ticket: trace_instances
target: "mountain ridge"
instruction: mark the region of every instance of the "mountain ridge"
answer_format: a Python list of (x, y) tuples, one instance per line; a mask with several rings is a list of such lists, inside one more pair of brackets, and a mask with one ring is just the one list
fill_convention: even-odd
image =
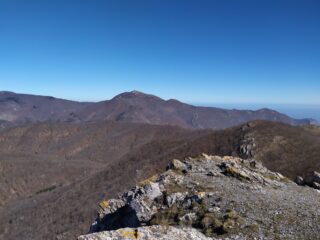
[(258, 120), (265, 120), (282, 122), (292, 125), (305, 125), (312, 124), (316, 121), (312, 119), (295, 119), (276, 111), (267, 108), (263, 108), (255, 111), (251, 110), (240, 110), (234, 109), (230, 110), (221, 108), (193, 106), (174, 99), (165, 100), (157, 96), (135, 90), (130, 92), (125, 92), (117, 95), (109, 100), (94, 102), (80, 102), (62, 99), (48, 96), (21, 94), (5, 91), (0, 92), (0, 128), (30, 123), (31, 122), (55, 121), (70, 122), (96, 122), (106, 120), (110, 120), (122, 122), (126, 122), (145, 123), (161, 125), (173, 125), (193, 129), (222, 129), (238, 125), (249, 121)]
[(170, 159), (183, 159), (188, 156), (196, 156), (204, 152), (214, 155), (239, 156), (244, 159), (252, 157), (266, 166), (270, 170), (279, 172), (293, 180), (297, 175), (304, 177), (308, 171), (320, 171), (319, 159), (320, 155), (320, 128), (313, 126), (291, 126), (281, 123), (261, 121), (252, 122), (224, 130), (196, 130), (147, 124), (107, 121), (90, 123), (54, 122), (35, 123), (8, 129), (0, 133), (0, 162), (2, 170), (0, 174), (1, 187), (0, 204), (0, 239), (12, 240), (19, 239), (41, 240), (74, 239), (78, 235), (86, 233), (95, 216), (95, 204), (105, 198), (114, 198), (119, 193), (132, 187), (134, 183), (150, 177), (165, 168)]

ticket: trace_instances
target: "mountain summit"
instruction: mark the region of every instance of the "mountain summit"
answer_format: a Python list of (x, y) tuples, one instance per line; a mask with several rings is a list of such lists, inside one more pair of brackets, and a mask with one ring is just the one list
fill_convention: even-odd
[(261, 109), (256, 111), (246, 110), (232, 110), (210, 107), (198, 107), (186, 104), (173, 99), (165, 100), (153, 95), (135, 91), (121, 93), (110, 100), (93, 103), (83, 102), (77, 102), (45, 96), (39, 96), (6, 92), (1, 92), (0, 97), (0, 126), (17, 125), (36, 122), (52, 121), (56, 122), (60, 121), (67, 122), (96, 122), (106, 120), (110, 120), (120, 122), (127, 122), (144, 123), (162, 125), (173, 125), (193, 129), (221, 129), (237, 125), (254, 120), (264, 120), (275, 121), (293, 125), (300, 125), (313, 123), (313, 119), (305, 119), (297, 120), (275, 111), (268, 109)]

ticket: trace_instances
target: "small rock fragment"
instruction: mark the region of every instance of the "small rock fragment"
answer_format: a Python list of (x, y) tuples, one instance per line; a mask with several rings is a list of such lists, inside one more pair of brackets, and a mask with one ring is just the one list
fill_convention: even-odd
[(303, 186), (305, 184), (304, 180), (301, 176), (297, 176), (294, 181), (297, 185)]
[(187, 169), (186, 165), (179, 160), (175, 159), (171, 160), (173, 161), (170, 161), (167, 167), (167, 169), (171, 169), (183, 171), (183, 170), (187, 170)]
[(320, 183), (314, 182), (313, 181), (312, 187), (318, 190), (320, 190)]

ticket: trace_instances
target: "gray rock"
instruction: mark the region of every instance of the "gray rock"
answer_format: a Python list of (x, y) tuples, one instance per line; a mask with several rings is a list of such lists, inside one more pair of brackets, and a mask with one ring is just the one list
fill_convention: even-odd
[(176, 192), (178, 193), (174, 193), (166, 197), (166, 203), (168, 207), (170, 207), (174, 204), (178, 202), (178, 203), (182, 203), (185, 200), (187, 193)]
[(145, 227), (141, 227), (133, 229), (134, 228), (126, 228), (120, 229), (113, 231), (107, 231), (95, 233), (78, 237), (78, 240), (131, 240), (135, 239), (144, 240), (156, 240), (154, 239), (163, 240), (188, 240), (192, 239), (199, 240), (208, 240), (214, 238), (209, 238), (204, 235), (195, 229), (193, 228), (179, 228), (171, 226), (149, 226)]
[(137, 219), (141, 222), (145, 222), (150, 220), (152, 216), (153, 212), (153, 210), (150, 205), (152, 204), (149, 204), (144, 201), (137, 199), (132, 200), (129, 205), (131, 210), (133, 210), (133, 212), (135, 212)]
[(313, 188), (320, 190), (320, 183), (316, 182), (313, 182), (312, 185)]
[(190, 213), (186, 214), (178, 219), (180, 220), (180, 221), (187, 225), (192, 225), (192, 224), (197, 218), (196, 213)]
[(313, 182), (320, 183), (320, 173), (315, 171), (314, 171), (310, 173), (306, 176), (305, 181), (306, 184), (312, 187), (313, 186)]
[[(97, 233), (79, 237), (80, 240), (109, 239), (136, 239), (134, 234), (140, 234), (141, 239), (240, 239), (317, 239), (320, 231), (320, 219), (314, 216), (320, 216), (319, 192), (309, 188), (301, 188), (280, 174), (272, 172), (253, 159), (247, 160), (228, 156), (224, 157), (204, 155), (201, 157), (184, 159), (184, 163), (178, 160), (171, 161), (170, 168), (178, 171), (169, 170), (161, 174), (151, 182), (137, 186), (115, 199), (104, 201), (100, 204), (100, 213), (92, 227), (92, 231)], [(313, 181), (310, 186), (320, 190), (320, 183)], [(318, 173), (312, 173), (312, 180), (317, 179)], [(217, 177), (208, 176), (209, 171)], [(180, 169), (189, 169), (185, 172), (181, 173)], [(185, 228), (193, 225), (196, 229)], [(304, 182), (300, 178), (298, 182)], [(200, 233), (204, 233), (206, 237)], [(110, 231), (100, 232), (106, 230)]]
[(315, 171), (313, 173), (313, 178), (314, 182), (319, 183), (320, 183), (320, 173)]
[(295, 181), (296, 184), (301, 186), (305, 185), (304, 179), (300, 176), (297, 176), (294, 181)]
[(149, 199), (154, 200), (156, 198), (161, 196), (162, 194), (161, 189), (160, 191), (159, 183), (151, 183), (144, 186), (144, 187), (146, 194), (146, 195)]
[(167, 168), (170, 169), (181, 170), (179, 171), (187, 170), (187, 166), (183, 163), (180, 161), (176, 159), (172, 159), (174, 160), (170, 161)]

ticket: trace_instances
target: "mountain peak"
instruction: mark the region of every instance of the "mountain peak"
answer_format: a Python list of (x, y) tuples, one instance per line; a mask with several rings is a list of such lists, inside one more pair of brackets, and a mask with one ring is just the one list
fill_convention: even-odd
[(162, 99), (154, 95), (145, 93), (140, 91), (134, 90), (129, 92), (124, 92), (115, 96), (113, 99), (120, 99), (125, 98), (123, 99), (134, 98), (151, 98)]
[(132, 90), (134, 91), (129, 92), (135, 95), (149, 95), (147, 94), (137, 90)]

